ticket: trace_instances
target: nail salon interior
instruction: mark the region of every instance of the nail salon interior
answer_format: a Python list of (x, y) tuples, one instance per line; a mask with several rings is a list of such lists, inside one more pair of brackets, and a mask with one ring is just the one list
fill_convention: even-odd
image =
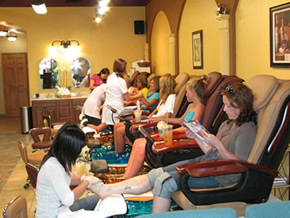
[[(290, 2), (284, 0), (42, 0), (0, 0), (0, 208), (4, 217), (121, 217), (221, 217), (225, 218), (290, 217), (290, 24)], [(53, 170), (48, 164), (58, 165)], [(69, 137), (61, 143), (63, 137)]]

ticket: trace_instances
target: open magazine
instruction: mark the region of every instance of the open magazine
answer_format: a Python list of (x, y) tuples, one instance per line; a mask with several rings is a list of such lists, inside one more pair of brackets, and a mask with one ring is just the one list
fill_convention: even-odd
[(195, 136), (199, 138), (199, 140), (205, 144), (207, 147), (208, 145), (208, 144), (205, 139), (201, 131), (202, 130), (203, 130), (208, 133), (207, 129), (205, 129), (199, 121), (195, 120), (191, 121), (187, 121), (183, 122), (184, 126), (185, 126), (193, 132)]

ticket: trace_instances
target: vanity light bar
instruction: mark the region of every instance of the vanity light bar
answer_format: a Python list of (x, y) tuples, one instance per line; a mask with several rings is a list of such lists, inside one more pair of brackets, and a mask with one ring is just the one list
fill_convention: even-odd
[(51, 46), (55, 46), (56, 43), (59, 43), (60, 47), (65, 48), (67, 48), (71, 46), (73, 44), (71, 43), (76, 43), (77, 45), (75, 46), (79, 47), (80, 45), (80, 43), (76, 40), (66, 40), (68, 41), (62, 40), (57, 40), (53, 41)]

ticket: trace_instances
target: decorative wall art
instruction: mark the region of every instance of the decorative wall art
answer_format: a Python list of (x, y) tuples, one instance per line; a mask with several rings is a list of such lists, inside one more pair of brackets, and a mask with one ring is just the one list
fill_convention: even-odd
[(193, 65), (193, 69), (203, 69), (203, 37), (202, 30), (199, 30), (192, 33), (192, 51)]
[(271, 58), (270, 59), (270, 63), (271, 67), (290, 67), (290, 40), (289, 42), (290, 36), (290, 3), (285, 4), (273, 7), (270, 8), (270, 54)]

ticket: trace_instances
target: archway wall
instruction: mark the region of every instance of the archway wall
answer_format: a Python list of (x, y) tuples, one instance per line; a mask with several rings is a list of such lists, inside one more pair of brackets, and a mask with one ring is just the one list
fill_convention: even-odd
[[(287, 0), (256, 1), (250, 0), (214, 0), (210, 1), (190, 0), (175, 1), (171, 0), (164, 1), (160, 0), (152, 0), (146, 8), (147, 34), (147, 43), (150, 44), (151, 32), (154, 20), (158, 11), (163, 10), (166, 15), (172, 33), (176, 35), (176, 50), (177, 54), (176, 59), (176, 73), (186, 72), (199, 75), (208, 73), (212, 71), (218, 71), (220, 68), (219, 64), (220, 60), (219, 53), (220, 45), (218, 33), (219, 24), (216, 18), (217, 3), (222, 3), (228, 6), (230, 17), (230, 73), (238, 76), (242, 78), (246, 81), (256, 75), (261, 74), (267, 74), (274, 75), (282, 79), (289, 79), (289, 68), (274, 68), (270, 67), (270, 47), (269, 24), (269, 8), (279, 5), (287, 3)], [(192, 62), (192, 31), (203, 29), (204, 59), (204, 69), (193, 69)]]
[[(153, 28), (156, 17), (159, 13), (161, 10), (165, 15), (168, 22), (169, 23), (165, 23), (170, 27), (171, 34), (175, 34), (175, 58), (176, 56), (175, 64), (176, 68), (175, 71), (177, 74), (179, 70), (178, 67), (178, 61), (179, 63), (178, 56), (179, 49), (178, 46), (178, 38), (179, 26), (181, 17), (186, 0), (165, 0), (167, 1), (161, 0), (152, 0), (146, 7), (146, 28), (147, 32), (146, 36), (146, 40), (149, 45), (149, 52), (150, 56), (149, 59), (151, 59), (152, 49), (153, 49), (153, 51), (157, 49), (157, 48), (152, 48), (151, 41), (155, 36), (155, 33), (152, 33)], [(167, 38), (168, 38), (166, 43), (168, 44), (169, 34)], [(155, 68), (154, 64), (153, 66), (152, 65), (153, 69)]]
[[(183, 0), (178, 1), (172, 0), (163, 1), (161, 0), (152, 0), (146, 7), (146, 15), (147, 43), (149, 43), (150, 54), (154, 57), (154, 53), (151, 51), (157, 50), (152, 43), (152, 38), (158, 38), (155, 34), (160, 32), (152, 31), (155, 24), (154, 23), (159, 11), (163, 11), (167, 18), (169, 27), (170, 27), (171, 33), (175, 35), (175, 41), (176, 69), (176, 73), (186, 72), (190, 74), (197, 75), (207, 74), (209, 72), (219, 70), (219, 52), (218, 23), (215, 12), (217, 8), (215, 1)], [(202, 29), (204, 36), (204, 42), (206, 39), (206, 46), (204, 43), (204, 69), (198, 69), (200, 70), (193, 69), (192, 52), (192, 32)], [(153, 69), (155, 68), (156, 63), (153, 63), (158, 59), (150, 57)]]
[(151, 60), (152, 72), (158, 75), (163, 75), (167, 73), (168, 73), (169, 65), (169, 36), (171, 33), (169, 24), (166, 16), (164, 12), (163, 11), (159, 11), (159, 12), (155, 18), (154, 24), (152, 29), (151, 46)]

